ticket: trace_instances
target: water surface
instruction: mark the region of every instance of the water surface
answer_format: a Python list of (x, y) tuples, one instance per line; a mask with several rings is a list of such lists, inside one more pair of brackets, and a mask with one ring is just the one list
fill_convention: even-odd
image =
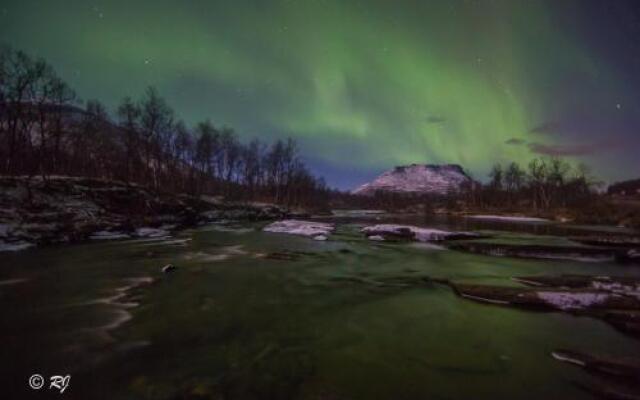
[[(467, 254), (416, 243), (383, 243), (367, 241), (357, 230), (367, 221), (342, 219), (338, 230), (327, 243), (283, 234), (262, 233), (260, 223), (222, 228), (211, 226), (184, 232), (167, 241), (120, 241), (45, 248), (1, 255), (0, 285), (2, 341), (0, 374), (12, 398), (44, 398), (47, 392), (28, 389), (27, 381), (31, 373), (73, 375), (65, 398), (144, 399), (398, 399), (593, 398), (580, 387), (595, 378), (575, 367), (552, 360), (549, 352), (558, 348), (615, 355), (640, 354), (640, 343), (599, 320), (558, 313), (540, 313), (476, 303), (457, 297), (447, 286), (419, 281), (419, 277), (446, 278), (461, 281), (513, 285), (512, 276), (575, 273), (579, 274), (640, 276), (638, 269), (614, 264), (564, 261), (532, 261)], [(564, 243), (553, 228), (504, 226), (440, 220), (429, 225), (487, 231), (506, 241)], [(169, 262), (179, 267), (173, 274), (162, 274), (159, 269)], [(396, 285), (381, 286), (376, 283), (406, 277)], [(266, 257), (277, 252), (279, 260)]]

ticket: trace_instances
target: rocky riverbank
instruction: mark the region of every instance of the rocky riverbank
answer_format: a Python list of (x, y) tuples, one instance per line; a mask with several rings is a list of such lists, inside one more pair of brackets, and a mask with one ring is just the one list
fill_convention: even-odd
[(228, 220), (266, 220), (283, 218), (289, 215), (287, 210), (273, 205), (263, 204), (226, 202), (218, 198), (203, 196), (198, 197), (155, 192), (134, 184), (97, 179), (64, 177), (35, 178), (17, 177), (0, 177), (0, 251), (16, 251), (39, 245), (79, 242), (90, 239), (111, 239), (165, 235), (172, 231), (207, 223)]

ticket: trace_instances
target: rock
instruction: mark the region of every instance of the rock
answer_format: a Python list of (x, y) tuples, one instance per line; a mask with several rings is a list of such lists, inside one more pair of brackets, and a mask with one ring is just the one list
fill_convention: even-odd
[(626, 258), (626, 254), (623, 250), (607, 248), (595, 248), (589, 247), (567, 246), (529, 245), (479, 242), (461, 242), (448, 245), (450, 249), (493, 256), (523, 258), (546, 259), (555, 259), (598, 262), (606, 262), (619, 261)]
[(470, 215), (466, 217), (468, 218), (480, 220), (485, 220), (503, 222), (528, 223), (532, 222), (541, 223), (546, 223), (551, 222), (550, 220), (541, 218), (521, 216), (515, 216), (493, 215)]
[(579, 236), (575, 237), (570, 237), (571, 240), (585, 245), (594, 246), (617, 247), (636, 248), (640, 248), (640, 238), (632, 236)]
[(568, 350), (556, 350), (551, 353), (553, 358), (559, 361), (577, 365), (591, 372), (601, 374), (619, 377), (637, 379), (640, 381), (640, 359), (636, 358), (617, 358), (592, 355)]
[(622, 332), (638, 337), (640, 337), (640, 310), (607, 310), (602, 317), (606, 321)]
[(171, 230), (196, 226), (203, 222), (218, 221), (225, 218), (230, 219), (253, 220), (285, 218), (288, 212), (276, 206), (265, 204), (232, 203), (185, 195), (153, 192), (135, 184), (107, 180), (61, 176), (52, 176), (44, 180), (40, 177), (0, 177), (0, 250), (16, 250), (38, 245), (66, 242), (79, 242), (89, 239), (100, 240), (129, 238), (129, 236), (151, 238), (167, 236)]
[(452, 232), (441, 230), (428, 228), (424, 228), (408, 225), (380, 224), (379, 225), (367, 226), (361, 230), (368, 238), (375, 237), (373, 240), (384, 240), (389, 239), (394, 240), (413, 240), (422, 242), (451, 240), (477, 238), (481, 236), (474, 233), (466, 232)]
[(178, 268), (172, 264), (166, 264), (168, 265), (163, 266), (161, 270), (164, 273), (168, 273), (173, 272)]
[(588, 275), (560, 275), (558, 276), (544, 276), (520, 277), (512, 278), (516, 281), (531, 286), (553, 287), (585, 290), (592, 289), (599, 290), (618, 295), (634, 297), (640, 299), (640, 280), (630, 277), (586, 276)]
[(561, 349), (551, 352), (552, 357), (558, 361), (568, 363), (582, 368), (591, 374), (599, 377), (600, 379), (590, 381), (585, 384), (582, 384), (583, 388), (595, 394), (599, 397), (609, 399), (622, 399), (626, 400), (635, 399), (640, 399), (640, 360), (636, 357), (616, 357), (596, 355), (574, 351)]
[(528, 287), (515, 287), (465, 284), (452, 282), (447, 283), (461, 297), (480, 302), (541, 310), (569, 312), (573, 314), (590, 316), (602, 319), (622, 331), (635, 336), (640, 336), (640, 280), (633, 278), (595, 277), (567, 275), (569, 276), (539, 277), (529, 277), (513, 278), (519, 282), (528, 285)]
[(92, 234), (89, 238), (89, 239), (94, 240), (110, 240), (123, 239), (130, 238), (131, 236), (122, 232), (99, 231), (97, 231)]
[(291, 234), (314, 238), (319, 237), (326, 237), (335, 230), (335, 225), (328, 223), (315, 222), (311, 221), (297, 220), (290, 219), (292, 220), (284, 220), (271, 223), (262, 229), (267, 232)]
[(462, 297), (482, 302), (510, 305), (528, 308), (547, 309), (565, 311), (586, 311), (615, 309), (622, 310), (640, 310), (640, 299), (632, 296), (621, 296), (610, 291), (599, 289), (565, 289), (549, 287), (541, 288), (506, 287), (500, 286), (463, 284), (450, 283), (455, 291)]
[(623, 385), (611, 382), (607, 382), (589, 381), (589, 382), (578, 384), (585, 390), (597, 396), (596, 398), (612, 400), (640, 400), (640, 392), (637, 388), (637, 385), (632, 384), (628, 385)]

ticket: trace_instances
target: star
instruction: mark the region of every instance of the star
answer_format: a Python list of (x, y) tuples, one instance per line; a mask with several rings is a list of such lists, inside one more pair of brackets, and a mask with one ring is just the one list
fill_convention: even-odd
[(616, 103), (616, 107), (619, 111), (622, 107), (620, 103), (619, 102), (617, 105)]

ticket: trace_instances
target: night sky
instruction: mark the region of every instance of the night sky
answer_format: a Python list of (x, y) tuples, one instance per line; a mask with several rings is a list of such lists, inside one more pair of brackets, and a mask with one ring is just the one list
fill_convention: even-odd
[(123, 96), (139, 96), (147, 85), (155, 85), (180, 116), (190, 123), (209, 117), (217, 124), (233, 126), (243, 139), (295, 136), (312, 171), (325, 176), (330, 185), (348, 189), (395, 165), (411, 163), (459, 163), (482, 179), (495, 161), (526, 161), (538, 155), (561, 155), (590, 165), (597, 176), (607, 181), (640, 177), (640, 1), (603, 0), (405, 1), (374, 0), (244, 1), (94, 1), (0, 0), (0, 42), (47, 59), (84, 99), (100, 99), (112, 110)]

